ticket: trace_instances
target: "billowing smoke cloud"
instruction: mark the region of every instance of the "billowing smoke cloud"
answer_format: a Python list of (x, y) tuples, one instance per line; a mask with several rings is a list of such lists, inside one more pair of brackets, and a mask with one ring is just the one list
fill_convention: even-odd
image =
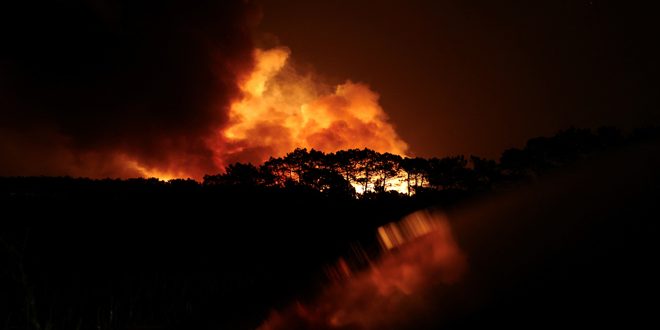
[(399, 137), (384, 111), (379, 104), (379, 95), (373, 91), (365, 84), (348, 81), (336, 86), (327, 86), (312, 74), (302, 74), (289, 62), (290, 50), (284, 47), (278, 47), (266, 50), (255, 49), (255, 68), (250, 75), (241, 85), (244, 97), (231, 106), (229, 123), (220, 137), (224, 141), (222, 157), (229, 161), (249, 161), (258, 163), (267, 159), (271, 156), (281, 156), (297, 147), (305, 147), (330, 152), (345, 149), (366, 147), (381, 152), (405, 154), (408, 148), (407, 144)]
[(73, 0), (69, 1), (17, 2), (3, 6), (0, 15), (0, 148), (0, 175), (65, 175), (101, 177), (108, 176), (199, 176), (219, 171), (210, 140), (225, 123), (229, 104), (241, 96), (237, 81), (253, 66), (251, 34), (257, 19), (256, 11), (245, 1), (176, 1)]
[(405, 154), (408, 146), (398, 136), (378, 102), (378, 95), (365, 84), (349, 82), (333, 87), (324, 85), (313, 76), (299, 73), (288, 62), (289, 50), (282, 47), (266, 50), (254, 49), (252, 40), (259, 12), (246, 1), (177, 1), (74, 0), (69, 2), (46, 2), (42, 4), (15, 4), (3, 10), (0, 29), (4, 47), (0, 53), (0, 144), (0, 175), (65, 175), (99, 177), (191, 177), (199, 179), (205, 174), (221, 172), (227, 164), (237, 161), (259, 163), (273, 156), (281, 156), (297, 147), (314, 148), (328, 152), (349, 148), (370, 148), (382, 152)]

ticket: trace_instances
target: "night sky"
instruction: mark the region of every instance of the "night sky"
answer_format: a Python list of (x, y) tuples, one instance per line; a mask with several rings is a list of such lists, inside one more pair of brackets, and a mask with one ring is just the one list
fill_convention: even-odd
[(71, 0), (9, 3), (0, 12), (0, 146), (2, 175), (140, 176), (155, 173), (181, 173), (195, 177), (222, 170), (227, 142), (213, 134), (227, 125), (229, 105), (242, 95), (237, 84), (254, 68), (253, 49), (286, 46), (291, 52), (291, 60), (303, 72), (311, 72), (330, 85), (351, 81), (368, 84), (380, 97), (380, 103), (401, 139), (409, 145), (409, 155), (430, 156), (473, 154), (495, 158), (506, 148), (522, 145), (529, 137), (548, 135), (571, 126), (588, 127), (611, 125), (626, 128), (659, 123), (657, 21), (651, 5), (631, 2), (577, 1), (302, 1), (176, 1)]
[(402, 136), (417, 155), (475, 154), (496, 157), (503, 149), (521, 145), (530, 137), (550, 134), (570, 126), (585, 127), (612, 125), (624, 128), (660, 123), (658, 95), (660, 91), (657, 38), (660, 22), (651, 2), (635, 1), (562, 0), (542, 1), (435, 1), (409, 0), (370, 1), (358, 0), (316, 1), (293, 0), (287, 1), (263, 0), (263, 19), (258, 30), (271, 33), (292, 49), (293, 57), (334, 81), (350, 80), (367, 82), (381, 97), (381, 103)]

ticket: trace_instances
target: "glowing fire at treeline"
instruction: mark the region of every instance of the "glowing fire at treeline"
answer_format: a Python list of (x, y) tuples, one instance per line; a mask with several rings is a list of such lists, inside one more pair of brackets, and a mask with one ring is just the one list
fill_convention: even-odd
[[(401, 155), (406, 155), (408, 146), (397, 134), (378, 102), (379, 96), (365, 84), (348, 81), (333, 88), (323, 84), (310, 74), (300, 74), (289, 62), (290, 50), (284, 47), (268, 49), (254, 49), (254, 68), (239, 85), (243, 97), (230, 104), (228, 123), (207, 140), (219, 172), (227, 165), (236, 162), (262, 163), (271, 157), (279, 157), (296, 148), (311, 148), (327, 152), (356, 148), (364, 148)], [(139, 159), (126, 161), (127, 166), (139, 171), (143, 176), (167, 179), (178, 177), (191, 177), (199, 179), (199, 173), (196, 169), (174, 168), (169, 166), (148, 168), (140, 164)]]
[[(283, 157), (271, 158), (259, 166), (248, 163), (235, 163), (228, 166), (225, 173), (204, 176), (204, 185), (230, 185), (247, 187), (251, 186), (270, 187), (305, 186), (330, 195), (350, 195), (354, 193), (395, 191), (411, 195), (423, 189), (432, 189), (437, 190), (452, 189), (463, 190), (486, 183), (487, 179), (467, 167), (469, 161), (462, 156), (428, 159), (403, 157), (389, 153), (381, 153), (368, 149), (354, 149), (342, 150), (332, 153), (325, 153), (314, 149), (310, 150), (299, 148)], [(472, 157), (470, 162), (482, 172), (487, 165), (494, 166), (494, 162)]]

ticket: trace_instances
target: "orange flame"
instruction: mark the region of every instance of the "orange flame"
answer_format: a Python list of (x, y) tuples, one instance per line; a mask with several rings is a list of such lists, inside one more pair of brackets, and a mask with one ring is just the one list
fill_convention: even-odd
[[(295, 70), (289, 62), (290, 50), (284, 46), (265, 50), (256, 48), (253, 55), (255, 62), (254, 68), (239, 85), (243, 95), (229, 107), (228, 123), (210, 136), (206, 143), (218, 171), (233, 162), (250, 162), (259, 164), (271, 157), (280, 157), (297, 148), (311, 148), (327, 152), (355, 148), (368, 148), (377, 151), (405, 155), (408, 149), (407, 145), (398, 135), (379, 103), (379, 96), (365, 84), (348, 81), (333, 88), (321, 83), (311, 74), (304, 75)], [(203, 174), (201, 169), (178, 166), (191, 163), (180, 160), (177, 164), (147, 165), (122, 155), (125, 159), (126, 168), (145, 177), (156, 177), (161, 179), (184, 178), (190, 177), (200, 179)]]
[(313, 76), (299, 74), (288, 62), (290, 51), (285, 46), (266, 50), (256, 49), (254, 53), (256, 64), (253, 71), (240, 87), (244, 94), (242, 99), (232, 104), (229, 114), (229, 123), (221, 133), (221, 138), (227, 142), (221, 158), (242, 161), (261, 162), (272, 156), (282, 156), (296, 148), (312, 148), (328, 152), (353, 148), (368, 148), (381, 152), (405, 154), (408, 148), (407, 144), (400, 139), (378, 101), (379, 95), (374, 92), (365, 84), (348, 81), (331, 89), (315, 80)]

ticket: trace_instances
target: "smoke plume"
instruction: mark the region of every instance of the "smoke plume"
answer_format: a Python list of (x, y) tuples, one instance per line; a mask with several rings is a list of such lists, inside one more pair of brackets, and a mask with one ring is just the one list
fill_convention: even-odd
[(332, 88), (321, 83), (315, 77), (297, 72), (288, 62), (289, 50), (283, 47), (266, 50), (256, 49), (252, 42), (260, 12), (247, 1), (168, 1), (76, 0), (11, 5), (2, 11), (0, 34), (4, 44), (0, 54), (0, 160), (0, 175), (64, 175), (98, 177), (191, 177), (199, 179), (205, 174), (221, 172), (227, 164), (237, 161), (257, 163), (300, 147), (332, 151), (347, 148), (369, 148), (383, 152), (404, 154), (408, 147), (397, 135), (378, 102), (378, 95), (365, 84), (348, 82)]
[(90, 0), (28, 3), (19, 2), (2, 9), (0, 32), (3, 45), (0, 55), (0, 154), (0, 175), (65, 175), (98, 177), (157, 176), (199, 176), (218, 170), (208, 139), (225, 124), (229, 104), (241, 94), (236, 82), (253, 67), (251, 31), (257, 19), (256, 11), (243, 1), (157, 1)]

